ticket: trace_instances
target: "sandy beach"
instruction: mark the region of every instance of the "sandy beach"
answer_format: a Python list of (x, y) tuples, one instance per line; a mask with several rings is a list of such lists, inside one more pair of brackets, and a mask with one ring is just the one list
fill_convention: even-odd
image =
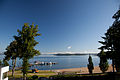
[[(86, 67), (80, 67), (82, 68), (77, 68), (65, 69), (61, 69), (53, 70), (53, 71), (58, 73), (61, 72), (59, 73), (66, 72), (78, 72), (80, 74), (85, 74), (89, 73), (88, 68)], [(95, 66), (93, 72), (94, 73), (102, 73), (102, 72), (99, 67), (100, 66)], [(108, 69), (107, 72), (112, 72), (112, 65), (110, 64)]]

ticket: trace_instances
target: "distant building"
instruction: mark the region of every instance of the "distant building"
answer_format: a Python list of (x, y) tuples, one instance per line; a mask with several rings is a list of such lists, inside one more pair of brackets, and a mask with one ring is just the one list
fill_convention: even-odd
[(8, 80), (8, 76), (9, 66), (4, 66), (6, 67), (0, 67), (0, 80)]

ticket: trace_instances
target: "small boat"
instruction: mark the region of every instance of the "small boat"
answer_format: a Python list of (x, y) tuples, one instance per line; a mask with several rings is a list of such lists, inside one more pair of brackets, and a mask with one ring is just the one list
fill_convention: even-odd
[(37, 65), (50, 65), (57, 64), (57, 62), (46, 62), (34, 61), (34, 64)]

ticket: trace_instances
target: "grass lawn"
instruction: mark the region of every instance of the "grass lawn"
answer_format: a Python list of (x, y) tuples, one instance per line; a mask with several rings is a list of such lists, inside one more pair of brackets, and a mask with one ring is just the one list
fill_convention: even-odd
[[(32, 77), (30, 76), (37, 75), (39, 77), (47, 77), (51, 76), (56, 75), (56, 73), (51, 71), (45, 71), (47, 70), (43, 71), (39, 70), (39, 72), (37, 73), (32, 73), (32, 70), (29, 70), (27, 76), (28, 77)], [(14, 76), (15, 78), (19, 78), (23, 77), (21, 70), (17, 70), (14, 72)], [(12, 71), (10, 71), (9, 70), (8, 75), (9, 78), (12, 77)]]

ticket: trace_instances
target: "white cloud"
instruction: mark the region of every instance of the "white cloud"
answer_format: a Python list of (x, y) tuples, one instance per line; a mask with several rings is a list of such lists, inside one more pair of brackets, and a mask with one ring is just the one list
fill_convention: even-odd
[(68, 46), (67, 49), (71, 49), (72, 47), (73, 46)]

